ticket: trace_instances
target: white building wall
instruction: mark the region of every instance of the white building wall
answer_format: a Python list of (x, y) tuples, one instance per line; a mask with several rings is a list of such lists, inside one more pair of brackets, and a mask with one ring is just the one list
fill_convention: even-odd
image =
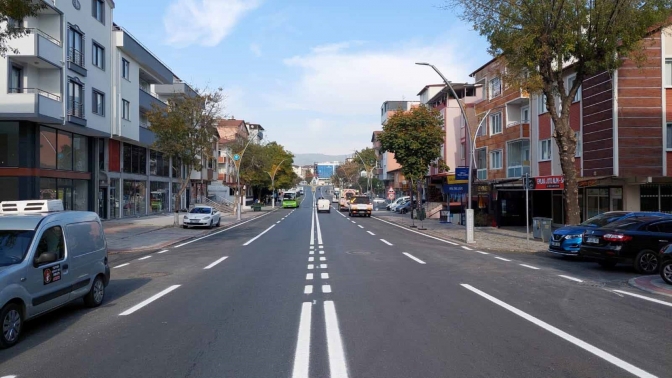
[[(120, 136), (134, 140), (139, 141), (139, 69), (139, 64), (129, 56), (117, 48), (116, 66), (118, 87), (117, 103), (115, 107), (115, 115), (118, 119), (119, 131)], [(130, 120), (126, 120), (122, 118), (123, 100), (129, 101), (130, 105)], [(129, 61), (129, 80), (122, 78), (122, 59)], [(117, 43), (121, 44), (123, 40), (123, 32), (116, 31), (117, 39)]]

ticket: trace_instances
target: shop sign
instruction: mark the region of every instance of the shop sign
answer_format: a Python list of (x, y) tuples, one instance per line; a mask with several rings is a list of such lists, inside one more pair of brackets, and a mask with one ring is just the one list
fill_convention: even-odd
[(461, 182), (469, 182), (469, 167), (457, 167), (455, 170), (455, 177), (456, 181)]
[(464, 193), (468, 191), (468, 188), (466, 184), (447, 184), (449, 185), (444, 185), (444, 192), (453, 194), (458, 193)]
[(555, 190), (564, 189), (564, 176), (547, 176), (535, 177), (534, 186), (534, 190)]
[(476, 192), (480, 194), (486, 194), (490, 192), (490, 188), (489, 185), (476, 185)]
[(594, 179), (590, 179), (592, 180), (589, 180), (578, 182), (578, 187), (580, 188), (593, 186), (597, 185), (598, 181), (599, 180)]

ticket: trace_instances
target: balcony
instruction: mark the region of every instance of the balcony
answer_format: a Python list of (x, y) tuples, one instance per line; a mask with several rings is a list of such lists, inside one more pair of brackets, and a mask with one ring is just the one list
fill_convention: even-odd
[(86, 126), (87, 122), (85, 118), (84, 104), (80, 101), (77, 101), (73, 98), (68, 98), (68, 108), (67, 110), (68, 122), (81, 126)]
[(26, 28), (27, 35), (11, 40), (11, 46), (18, 50), (16, 54), (10, 51), (7, 55), (11, 57), (13, 61), (21, 62), (39, 68), (61, 68), (60, 63), (62, 59), (62, 46), (61, 41), (36, 28)]
[(151, 92), (147, 90), (140, 88), (139, 91), (139, 104), (140, 108), (149, 111), (153, 109), (154, 104), (162, 108), (164, 108), (168, 105), (160, 99), (157, 94)]
[(0, 101), (0, 119), (25, 120), (49, 124), (62, 123), (63, 115), (63, 109), (61, 96), (36, 88), (10, 88), (9, 93), (2, 96), (2, 101)]

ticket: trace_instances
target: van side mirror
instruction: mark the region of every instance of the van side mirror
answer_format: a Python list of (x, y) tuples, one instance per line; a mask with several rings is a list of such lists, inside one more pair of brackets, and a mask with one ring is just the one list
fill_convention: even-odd
[(42, 265), (50, 263), (55, 262), (57, 261), (57, 257), (56, 253), (48, 252), (43, 252), (39, 257), (34, 260), (36, 266), (37, 265)]

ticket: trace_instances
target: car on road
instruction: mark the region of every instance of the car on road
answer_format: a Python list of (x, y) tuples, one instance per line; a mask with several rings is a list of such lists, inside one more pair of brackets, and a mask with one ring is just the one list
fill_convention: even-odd
[(350, 200), (359, 192), (355, 189), (345, 189), (341, 191), (341, 193), (339, 201), (339, 211), (347, 211), (349, 208), (349, 204)]
[(661, 249), (659, 257), (660, 259), (660, 274), (662, 279), (668, 284), (672, 285), (672, 244), (669, 244)]
[(197, 205), (189, 211), (183, 218), (183, 228), (196, 227), (207, 227), (212, 228), (216, 226), (219, 227), (221, 222), (221, 213), (211, 206), (201, 205)]
[(587, 230), (605, 226), (610, 223), (620, 220), (637, 217), (654, 216), (659, 216), (661, 217), (668, 216), (668, 214), (655, 212), (639, 212), (613, 211), (600, 214), (589, 219), (578, 225), (561, 227), (553, 231), (551, 238), (549, 242), (548, 252), (568, 256), (577, 256), (579, 251), (583, 234)]
[(331, 205), (330, 201), (329, 200), (324, 198), (321, 198), (317, 200), (317, 212), (326, 212), (330, 213)]
[(349, 216), (351, 217), (355, 215), (361, 216), (370, 217), (372, 212), (373, 206), (371, 201), (368, 196), (360, 195), (352, 197), (348, 204), (349, 208), (348, 209)]
[(107, 245), (102, 225), (97, 213), (84, 211), (64, 211), (62, 200), (31, 200), (27, 201), (0, 201), (0, 326), (0, 348), (7, 348), (16, 344), (20, 338), (26, 321), (83, 297), (86, 307), (96, 307), (102, 304), (110, 278)]
[(296, 193), (292, 191), (288, 191), (283, 194), (282, 203), (282, 207), (285, 208), (298, 208), (299, 206), (299, 202), (298, 202)]
[(597, 260), (600, 265), (606, 268), (610, 268), (620, 263), (632, 264), (636, 271), (643, 274), (653, 274), (658, 273), (660, 265), (660, 250), (672, 242), (672, 217), (647, 216), (630, 218), (617, 221), (600, 228), (586, 230), (583, 235), (579, 256)]
[(400, 197), (396, 199), (386, 206), (387, 210), (391, 211), (395, 211), (395, 208), (399, 205), (408, 200), (410, 200), (410, 197), (408, 196), (403, 196), (405, 197)]

